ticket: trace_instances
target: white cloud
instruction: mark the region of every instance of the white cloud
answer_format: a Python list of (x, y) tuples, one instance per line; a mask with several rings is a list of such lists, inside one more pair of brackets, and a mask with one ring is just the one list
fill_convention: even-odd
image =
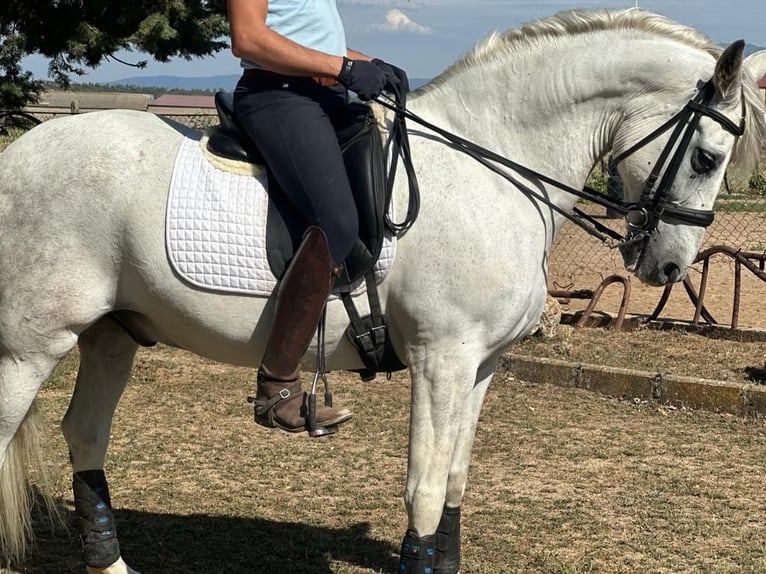
[(379, 24), (373, 24), (372, 28), (379, 30), (390, 32), (407, 32), (417, 34), (431, 34), (431, 29), (414, 21), (402, 11), (398, 9), (391, 9), (386, 13), (385, 23)]

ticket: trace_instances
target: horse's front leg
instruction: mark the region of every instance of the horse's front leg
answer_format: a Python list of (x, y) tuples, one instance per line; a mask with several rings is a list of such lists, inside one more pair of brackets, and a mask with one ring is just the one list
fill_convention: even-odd
[(493, 361), (480, 369), (476, 377), (476, 383), (471, 390), (463, 407), (460, 412), (460, 425), (450, 468), (444, 508), (437, 530), (435, 540), (436, 553), (435, 574), (457, 574), (460, 568), (461, 552), (460, 530), (461, 504), (465, 489), (477, 426), (486, 393), (497, 366), (497, 362)]
[(456, 352), (454, 345), (439, 347), (432, 344), (420, 348), (411, 355), (412, 404), (411, 409), (409, 447), (409, 461), (405, 499), (408, 515), (408, 528), (402, 543), (399, 571), (420, 574), (441, 573), (437, 551), (437, 531), (443, 521), (444, 508), (447, 497), (448, 480), (453, 464), (453, 459), (464, 416), (462, 411), (476, 381), (477, 361), (466, 353)]
[(89, 574), (138, 574), (127, 566), (121, 557), (112, 511), (108, 485), (104, 471), (104, 461), (109, 439), (113, 414), (129, 378), (137, 345), (122, 328), (108, 318), (104, 318), (84, 332), (79, 339), (80, 363), (75, 390), (62, 424), (63, 433), (68, 445), (73, 469), (73, 488), (76, 514), (83, 546), (83, 557)]

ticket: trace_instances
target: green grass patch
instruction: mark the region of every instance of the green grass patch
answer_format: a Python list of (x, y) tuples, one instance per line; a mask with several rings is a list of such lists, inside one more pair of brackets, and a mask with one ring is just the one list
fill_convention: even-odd
[(761, 213), (766, 212), (766, 197), (750, 196), (732, 198), (726, 197), (719, 198), (714, 205), (714, 211), (719, 212), (725, 212), (732, 213), (736, 212), (757, 213)]

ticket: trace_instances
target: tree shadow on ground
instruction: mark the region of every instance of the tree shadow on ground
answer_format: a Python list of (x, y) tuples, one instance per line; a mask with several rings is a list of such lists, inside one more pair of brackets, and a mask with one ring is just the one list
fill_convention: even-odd
[[(282, 522), (264, 519), (224, 516), (163, 514), (116, 509), (115, 518), (124, 559), (129, 565), (143, 574), (198, 573), (257, 574), (330, 574), (335, 571), (332, 563), (340, 562), (379, 572), (392, 572), (399, 549), (387, 542), (370, 538), (370, 524), (360, 523), (338, 529), (299, 523)], [(81, 548), (71, 513), (63, 511), (70, 529), (53, 526), (50, 521), (36, 514), (34, 518), (36, 542), (25, 565), (17, 571), (24, 574), (80, 574), (85, 570), (81, 559)]]

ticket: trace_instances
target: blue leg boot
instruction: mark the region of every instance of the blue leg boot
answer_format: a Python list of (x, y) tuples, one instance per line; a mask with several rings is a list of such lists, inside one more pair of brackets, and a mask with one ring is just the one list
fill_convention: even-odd
[(420, 537), (414, 532), (408, 530), (405, 535), (402, 544), (399, 564), (397, 570), (398, 574), (435, 574), (435, 536), (431, 535)]

